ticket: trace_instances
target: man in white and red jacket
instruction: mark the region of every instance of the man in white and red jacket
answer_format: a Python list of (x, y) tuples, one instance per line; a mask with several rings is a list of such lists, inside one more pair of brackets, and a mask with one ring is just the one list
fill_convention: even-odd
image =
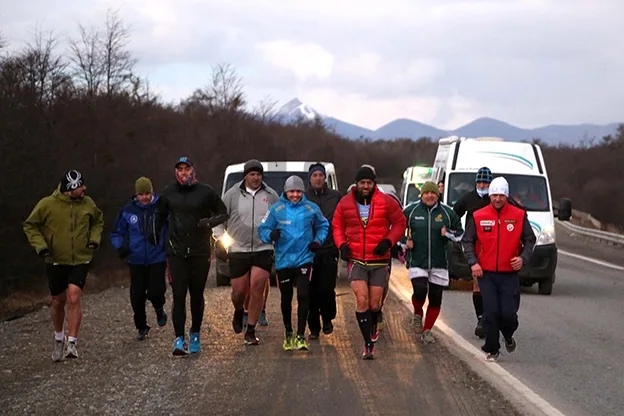
[(518, 327), (518, 319), (517, 314), (520, 302), (520, 281), (518, 272), (529, 262), (536, 242), (536, 238), (525, 211), (508, 203), (509, 185), (503, 177), (494, 178), (489, 187), (490, 204), (474, 212), (473, 218), (468, 220), (462, 242), (466, 259), (471, 268), (473, 277), (479, 279), (479, 286), (483, 300), (484, 314), (485, 343), (482, 347), (488, 361), (496, 361), (500, 354), (499, 330), (504, 337), (506, 350), (511, 353), (516, 350), (516, 342), (513, 336)]
[(406, 227), (406, 220), (399, 205), (390, 197), (377, 189), (375, 171), (366, 165), (356, 171), (355, 181), (356, 186), (342, 198), (337, 207), (332, 222), (332, 227), (335, 244), (339, 248), (342, 260), (348, 261), (348, 277), (356, 299), (356, 316), (365, 341), (362, 359), (374, 359), (374, 344), (379, 336), (377, 325), (384, 289), (388, 285), (390, 250), (404, 235)]

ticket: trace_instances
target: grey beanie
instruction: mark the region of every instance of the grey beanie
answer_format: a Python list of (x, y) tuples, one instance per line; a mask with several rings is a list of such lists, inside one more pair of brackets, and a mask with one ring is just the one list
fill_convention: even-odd
[(296, 190), (305, 191), (305, 186), (303, 181), (299, 176), (293, 175), (285, 180), (284, 191), (285, 192)]
[(259, 161), (255, 159), (251, 159), (244, 164), (244, 167), (243, 176), (245, 176), (249, 173), (253, 171), (263, 174), (263, 167), (260, 161)]

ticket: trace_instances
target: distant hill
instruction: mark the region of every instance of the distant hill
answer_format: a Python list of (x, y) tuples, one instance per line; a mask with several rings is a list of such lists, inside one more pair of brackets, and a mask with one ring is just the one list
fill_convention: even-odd
[(300, 118), (311, 120), (318, 116), (331, 128), (338, 134), (351, 139), (367, 138), (376, 139), (387, 139), (406, 138), (417, 139), (423, 137), (439, 138), (444, 136), (455, 135), (468, 137), (489, 136), (501, 137), (507, 140), (515, 141), (530, 140), (534, 138), (539, 138), (547, 144), (554, 145), (561, 143), (574, 145), (585, 139), (589, 139), (593, 137), (598, 141), (604, 136), (615, 133), (618, 123), (612, 123), (605, 125), (586, 124), (570, 125), (550, 125), (533, 129), (524, 129), (496, 119), (485, 117), (479, 118), (452, 131), (443, 130), (414, 120), (402, 118), (394, 120), (374, 130), (369, 129), (322, 114), (298, 99), (294, 98), (280, 108), (277, 114), (284, 123)]

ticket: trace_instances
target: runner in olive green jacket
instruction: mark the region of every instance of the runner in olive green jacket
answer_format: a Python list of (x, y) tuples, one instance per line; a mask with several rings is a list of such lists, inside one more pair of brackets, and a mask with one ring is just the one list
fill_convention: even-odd
[[(51, 313), (55, 331), (55, 342), (52, 357), (54, 361), (60, 361), (64, 358), (77, 358), (76, 344), (78, 332), (82, 316), (80, 301), (93, 255), (94, 250), (99, 247), (104, 224), (103, 215), (91, 198), (85, 195), (84, 177), (76, 169), (66, 172), (56, 190), (50, 195), (40, 200), (24, 223), (23, 228), (29, 242), (41, 258), (45, 259), (49, 287), (52, 297)], [(68, 339), (67, 348), (64, 352), (64, 323), (66, 302), (68, 305)]]
[[(439, 201), (439, 191), (437, 185), (433, 182), (426, 182), (421, 188), (421, 200), (403, 209), (408, 223), (406, 244), (407, 248), (406, 263), (413, 288), (412, 302), (414, 309), (413, 324), (417, 333), (423, 332), (421, 338), (423, 342), (428, 343), (435, 342), (431, 330), (440, 311), (443, 288), (449, 284), (447, 249), (447, 242), (452, 241), (460, 241), (463, 231), (460, 218), (451, 208)], [(429, 301), (425, 321), (423, 326), (423, 306), (428, 295)]]

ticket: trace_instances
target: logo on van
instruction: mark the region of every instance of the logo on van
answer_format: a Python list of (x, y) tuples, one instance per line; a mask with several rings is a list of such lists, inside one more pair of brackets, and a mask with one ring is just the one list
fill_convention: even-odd
[(523, 164), (533, 170), (534, 166), (532, 162), (529, 160), (521, 156), (513, 154), (503, 152), (485, 151), (484, 151), (483, 151), (477, 153), (481, 153), (495, 155), (505, 159), (512, 160), (520, 163)]

